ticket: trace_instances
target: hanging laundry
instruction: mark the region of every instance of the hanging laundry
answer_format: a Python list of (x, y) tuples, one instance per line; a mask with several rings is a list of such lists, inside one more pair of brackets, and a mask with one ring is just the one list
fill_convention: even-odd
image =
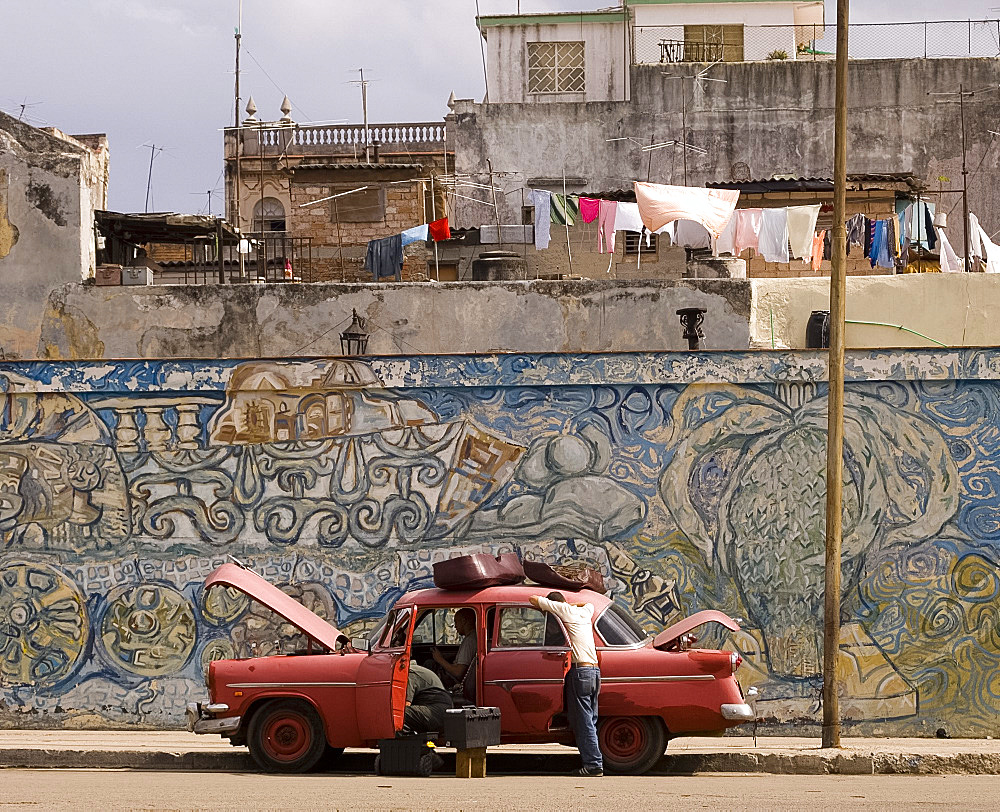
[(937, 237), (934, 224), (935, 204), (918, 201), (910, 206), (908, 210), (911, 212), (911, 227), (909, 232), (910, 240), (916, 248), (925, 248), (929, 250), (934, 250), (937, 243)]
[(846, 228), (847, 254), (850, 255), (851, 246), (859, 246), (864, 247), (866, 242), (867, 224), (867, 217), (862, 214), (855, 214), (846, 222)]
[(687, 219), (674, 221), (675, 233), (672, 240), (673, 244), (681, 247), (694, 249), (699, 248), (709, 248), (711, 244), (711, 238), (706, 228), (697, 222)]
[(762, 215), (762, 209), (744, 209), (736, 211), (734, 216), (737, 220), (734, 255), (739, 256), (748, 248), (758, 249), (759, 237)]
[(428, 225), (429, 236), (436, 242), (451, 239), (451, 234), (447, 217), (445, 217), (433, 222)]
[(723, 232), (715, 242), (713, 255), (728, 254), (737, 255), (735, 247), (736, 237), (736, 231), (738, 219), (738, 211), (730, 220)]
[[(641, 234), (645, 229), (640, 213), (638, 204), (634, 203), (623, 202), (618, 204), (614, 227), (616, 231), (627, 231)], [(646, 239), (647, 247), (651, 245), (649, 232), (646, 232)]]
[(714, 238), (718, 238), (732, 216), (739, 198), (739, 190), (713, 189), (635, 182), (634, 187), (643, 223), (649, 230), (655, 232), (671, 221), (686, 219), (701, 223)]
[(963, 263), (951, 245), (944, 230), (939, 227), (935, 227), (938, 242), (940, 243), (940, 267), (942, 272), (949, 273), (960, 272), (964, 270)]
[(822, 259), (826, 261), (832, 261), (832, 230), (828, 230), (825, 234), (823, 244), (823, 250)]
[(985, 265), (985, 273), (1000, 273), (1000, 247), (993, 243), (990, 237), (981, 226), (980, 222), (975, 214), (970, 214), (970, 245), (975, 247), (973, 255), (981, 258)]
[(534, 240), (536, 250), (544, 250), (549, 248), (551, 219), (550, 211), (551, 201), (551, 192), (544, 190), (531, 190), (530, 195), (534, 211)]
[(892, 244), (894, 236), (892, 232), (890, 220), (877, 220), (875, 224), (872, 242), (871, 253), (869, 257), (871, 266), (874, 270), (876, 266), (886, 269), (895, 269), (895, 259)]
[(618, 202), (601, 200), (600, 205), (598, 225), (598, 245), (599, 253), (608, 253), (613, 254), (615, 250), (615, 225), (618, 206)]
[(404, 231), (401, 235), (402, 241), (402, 246), (405, 247), (411, 244), (423, 241), (426, 242), (429, 238), (429, 227), (427, 223)]
[(901, 257), (902, 248), (902, 244), (900, 224), (900, 219), (896, 214), (889, 221), (891, 235), (890, 246), (893, 256), (897, 258)]
[(811, 267), (814, 272), (820, 271), (822, 262), (824, 258), (824, 248), (826, 241), (827, 231), (821, 231), (814, 235), (812, 243), (811, 260)]
[(578, 198), (572, 196), (552, 193), (551, 197), (550, 216), (552, 223), (565, 226), (574, 226), (576, 222), (580, 217), (580, 212)]
[(875, 223), (876, 221), (866, 218), (865, 222), (864, 239), (865, 237), (864, 250), (864, 256), (870, 259), (874, 259), (873, 248), (873, 242), (875, 231)]
[(589, 224), (599, 217), (600, 206), (601, 200), (583, 197), (579, 197), (579, 206), (580, 216), (584, 224)]
[(758, 241), (758, 249), (767, 262), (784, 263), (790, 262), (789, 250), (788, 210), (783, 208), (770, 208), (762, 210), (761, 226)]
[(787, 220), (788, 236), (792, 256), (800, 259), (808, 260), (812, 257), (813, 239), (821, 206), (817, 205), (788, 207), (787, 212)]
[(389, 237), (370, 241), (367, 246), (365, 269), (372, 273), (376, 282), (383, 278), (395, 277), (396, 281), (401, 281), (401, 274), (403, 263), (402, 238), (400, 234)]
[(913, 206), (908, 206), (903, 213), (902, 222), (902, 226), (901, 255), (907, 264), (909, 260), (909, 253), (911, 242), (911, 236), (913, 209)]

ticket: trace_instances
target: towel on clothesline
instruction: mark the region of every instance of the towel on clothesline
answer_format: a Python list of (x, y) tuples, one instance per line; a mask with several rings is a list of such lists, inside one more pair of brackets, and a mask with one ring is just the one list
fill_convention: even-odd
[(536, 250), (544, 250), (548, 248), (550, 243), (551, 216), (550, 212), (551, 200), (551, 193), (546, 190), (530, 190), (532, 204), (534, 208), (534, 237)]
[(788, 235), (792, 257), (810, 261), (812, 255), (813, 241), (821, 205), (813, 205), (788, 207), (787, 222)]
[(451, 235), (448, 218), (446, 217), (433, 222), (428, 225), (429, 236), (436, 242), (451, 239)]
[(580, 216), (584, 224), (590, 224), (599, 217), (600, 207), (601, 200), (597, 199), (579, 197), (579, 206)]
[(762, 209), (760, 230), (758, 240), (758, 250), (767, 262), (786, 263), (790, 262), (789, 249), (789, 220), (788, 209), (782, 208), (769, 208)]
[(676, 220), (692, 220), (703, 225), (714, 238), (718, 238), (733, 215), (739, 196), (739, 190), (713, 189), (634, 182), (634, 188), (643, 223), (652, 232), (658, 231), (665, 225)]
[(429, 224), (424, 224), (407, 230), (401, 233), (402, 243), (402, 247), (418, 242), (426, 242), (429, 238)]
[(580, 219), (580, 211), (578, 198), (572, 196), (553, 193), (551, 197), (550, 215), (552, 224), (574, 226), (577, 220)]

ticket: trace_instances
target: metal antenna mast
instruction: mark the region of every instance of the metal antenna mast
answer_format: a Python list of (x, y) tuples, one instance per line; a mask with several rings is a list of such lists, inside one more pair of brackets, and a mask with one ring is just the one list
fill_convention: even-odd
[(367, 102), (367, 86), (371, 80), (365, 80), (364, 75), (364, 68), (359, 69), (360, 77), (360, 81), (351, 82), (351, 84), (357, 84), (361, 86), (362, 100), (363, 124), (363, 134), (365, 153), (365, 163), (371, 163), (370, 148), (370, 138), (368, 121)]
[(150, 201), (151, 183), (153, 164), (155, 157), (157, 153), (163, 151), (163, 147), (158, 147), (153, 143), (147, 146), (151, 150), (148, 174), (147, 183), (145, 203), (145, 212), (148, 213)]

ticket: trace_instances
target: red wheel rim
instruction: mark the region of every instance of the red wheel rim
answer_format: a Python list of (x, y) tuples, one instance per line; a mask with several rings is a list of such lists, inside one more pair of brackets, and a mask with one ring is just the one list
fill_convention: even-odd
[(277, 761), (292, 762), (303, 756), (309, 749), (312, 743), (312, 731), (308, 720), (299, 714), (286, 712), (269, 718), (264, 724), (261, 737), (263, 745), (270, 757)]
[(627, 762), (638, 758), (643, 754), (648, 743), (648, 737), (645, 725), (638, 718), (617, 718), (609, 720), (603, 725), (600, 735), (601, 748), (605, 756), (618, 762)]

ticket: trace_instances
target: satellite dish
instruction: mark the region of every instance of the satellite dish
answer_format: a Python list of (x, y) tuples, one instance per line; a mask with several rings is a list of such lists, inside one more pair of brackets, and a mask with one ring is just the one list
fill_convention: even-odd
[(747, 163), (743, 162), (736, 162), (731, 167), (731, 178), (732, 182), (741, 183), (749, 182), (751, 179), (750, 169)]

